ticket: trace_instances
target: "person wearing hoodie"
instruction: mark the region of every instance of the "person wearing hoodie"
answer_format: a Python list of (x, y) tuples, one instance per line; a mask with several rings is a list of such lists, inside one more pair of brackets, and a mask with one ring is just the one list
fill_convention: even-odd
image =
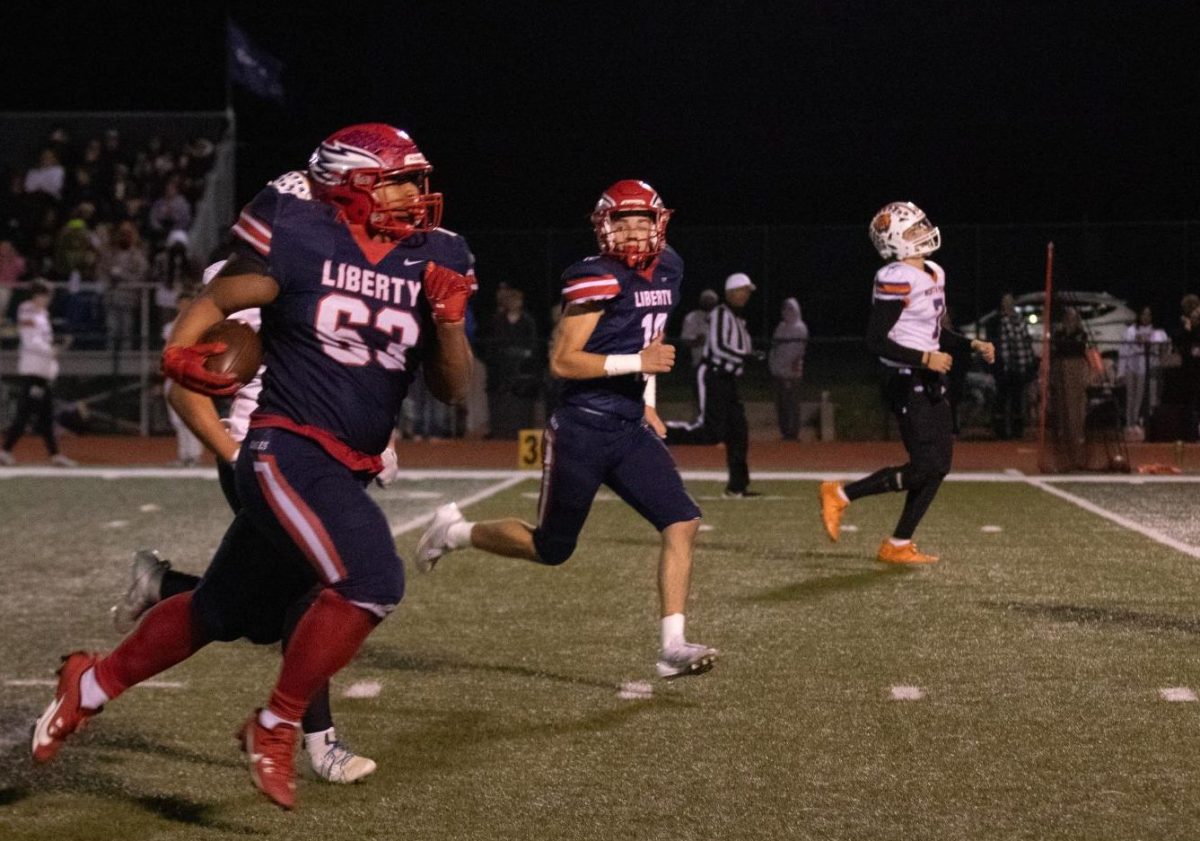
[(807, 325), (802, 319), (801, 308), (796, 298), (787, 298), (782, 304), (781, 319), (774, 331), (768, 358), (768, 365), (775, 387), (777, 415), (780, 432), (784, 440), (794, 440), (798, 438), (800, 422), (800, 387), (809, 333)]

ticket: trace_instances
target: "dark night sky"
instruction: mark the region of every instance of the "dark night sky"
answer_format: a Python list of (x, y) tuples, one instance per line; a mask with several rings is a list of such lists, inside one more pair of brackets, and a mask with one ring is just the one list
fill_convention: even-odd
[[(379, 119), (408, 128), (435, 164), (435, 184), (448, 195), (447, 223), (454, 227), (569, 227), (579, 224), (599, 189), (618, 177), (645, 177), (678, 209), (678, 223), (863, 223), (878, 206), (897, 197), (913, 198), (945, 222), (1196, 219), (1200, 180), (1195, 151), (1200, 120), (1200, 11), (1195, 3), (1094, 1), (1086, 3), (979, 2), (921, 3), (808, 2), (751, 4), (715, 3), (331, 3), (285, 14), (269, 3), (234, 3), (229, 11), (252, 37), (286, 63), (287, 104), (281, 107), (236, 93), (245, 192), (282, 170), (300, 165), (318, 140), (344, 123)], [(134, 12), (104, 9), (0, 12), (0, 24), (23, 44), (23, 61), (6, 54), (1, 110), (223, 108), (223, 9), (215, 3), (163, 3)]]

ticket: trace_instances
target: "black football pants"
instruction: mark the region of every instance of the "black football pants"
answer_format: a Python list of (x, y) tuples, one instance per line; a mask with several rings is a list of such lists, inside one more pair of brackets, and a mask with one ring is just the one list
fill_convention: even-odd
[(909, 374), (894, 371), (888, 373), (885, 383), (885, 395), (892, 410), (898, 419), (902, 440), (909, 457), (908, 464), (886, 467), (845, 487), (844, 491), (850, 500), (885, 492), (906, 491), (905, 505), (893, 536), (899, 539), (910, 539), (951, 468), (953, 441), (951, 409), (945, 395), (944, 379), (930, 371), (920, 371)]
[(50, 382), (44, 378), (33, 376), (24, 376), (22, 383), (22, 389), (17, 405), (15, 417), (4, 437), (3, 446), (4, 451), (11, 451), (26, 429), (31, 418), (34, 422), (34, 431), (42, 437), (50, 457), (59, 453), (57, 440), (54, 430), (53, 412), (54, 400)]

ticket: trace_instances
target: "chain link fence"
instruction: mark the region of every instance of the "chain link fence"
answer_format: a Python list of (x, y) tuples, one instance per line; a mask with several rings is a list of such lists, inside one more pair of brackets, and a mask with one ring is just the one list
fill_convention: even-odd
[[(668, 336), (678, 336), (681, 320), (706, 287), (720, 291), (725, 277), (736, 270), (750, 274), (758, 288), (745, 313), (757, 347), (767, 349), (784, 298), (797, 297), (810, 333), (801, 399), (810, 406), (833, 403), (838, 438), (877, 438), (889, 434), (888, 417), (878, 392), (877, 364), (861, 343), (870, 305), (871, 279), (879, 264), (868, 245), (865, 226), (772, 226), (712, 228), (675, 225), (670, 239), (685, 261), (684, 299), (668, 326)], [(1045, 242), (1056, 242), (1056, 289), (1066, 294), (1109, 293), (1124, 305), (1096, 342), (1106, 356), (1116, 358), (1120, 332), (1142, 305), (1152, 306), (1156, 324), (1170, 331), (1178, 326), (1180, 297), (1200, 287), (1200, 221), (1168, 223), (942, 226), (944, 246), (936, 258), (948, 271), (947, 295), (955, 322), (968, 330), (980, 329), (1004, 292), (1033, 293), (1043, 287)], [(59, 336), (73, 336), (73, 346), (62, 354), (62, 396), (87, 401), (105, 418), (106, 430), (146, 434), (169, 431), (159, 396), (158, 363), (162, 327), (174, 314), (156, 305), (153, 285), (138, 287), (139, 300), (116, 307), (98, 286), (71, 291), (59, 285), (52, 310)], [(488, 339), (500, 283), (525, 291), (525, 308), (537, 326), (537, 337), (521, 350), (515, 381), (491, 387), (518, 390), (522, 400), (532, 401), (535, 423), (541, 422), (553, 385), (545, 375), (545, 360), (564, 267), (596, 249), (590, 230), (485, 230), (464, 232), (476, 256), (481, 291), (473, 303), (475, 344), (481, 360), (515, 356), (513, 346)], [(975, 361), (964, 382), (963, 424), (985, 435), (990, 420), (991, 374)], [(759, 414), (758, 434), (770, 435), (773, 384), (764, 364), (748, 365), (742, 389)], [(691, 370), (683, 351), (677, 369), (660, 380), (660, 399), (675, 416), (686, 416), (692, 400)], [(486, 398), (477, 400), (474, 419), (442, 409), (416, 408), (451, 434), (486, 434)], [(15, 368), (16, 329), (10, 324), (0, 338), (0, 373), (8, 377)]]

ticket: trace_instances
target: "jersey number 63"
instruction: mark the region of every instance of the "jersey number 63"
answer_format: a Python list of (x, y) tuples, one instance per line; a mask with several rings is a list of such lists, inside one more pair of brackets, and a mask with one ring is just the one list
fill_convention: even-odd
[[(325, 353), (343, 365), (364, 366), (374, 361), (383, 368), (391, 370), (406, 370), (406, 351), (415, 345), (419, 339), (420, 325), (411, 312), (392, 308), (383, 308), (374, 313), (362, 299), (331, 293), (320, 300), (316, 314), (316, 331)], [(359, 327), (369, 327), (395, 339), (382, 349), (372, 350), (363, 340)]]

